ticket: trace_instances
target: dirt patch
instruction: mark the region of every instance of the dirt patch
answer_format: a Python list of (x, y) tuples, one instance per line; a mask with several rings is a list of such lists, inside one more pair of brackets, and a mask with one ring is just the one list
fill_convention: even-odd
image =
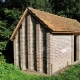
[[(30, 75), (34, 75), (45, 76), (51, 76), (45, 73), (41, 73), (34, 71), (24, 70), (26, 71), (22, 71)], [(67, 70), (69, 70), (67, 69), (71, 66), (68, 66), (54, 73), (53, 75), (58, 75), (62, 73)]]
[(62, 70), (59, 70), (52, 75), (57, 75), (61, 74), (65, 71), (69, 69), (69, 67), (72, 67), (70, 66), (65, 66), (67, 67), (60, 69)]
[(67, 70), (72, 66), (76, 64), (80, 63), (79, 61), (75, 61), (74, 63), (65, 67), (58, 71), (53, 74), (53, 75), (57, 75), (61, 74), (65, 71)]
[[(67, 70), (72, 66), (78, 63), (80, 63), (80, 62), (77, 61), (75, 62), (71, 65), (69, 65), (56, 72), (52, 75), (57, 75), (61, 74), (65, 71)], [(40, 73), (36, 71), (34, 71), (24, 70), (26, 71), (22, 71), (30, 75), (34, 75), (45, 76), (51, 76), (45, 73)]]
[(26, 71), (22, 71), (30, 75), (34, 75), (45, 76), (50, 76), (45, 73), (41, 73), (34, 71), (24, 70)]

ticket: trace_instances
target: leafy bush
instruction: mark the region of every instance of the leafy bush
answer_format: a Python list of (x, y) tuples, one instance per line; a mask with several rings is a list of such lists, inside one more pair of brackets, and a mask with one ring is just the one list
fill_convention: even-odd
[(0, 55), (0, 65), (7, 63), (6, 62), (6, 60), (3, 55)]
[(31, 76), (27, 74), (22, 72), (21, 70), (20, 72), (20, 69), (12, 64), (5, 63), (5, 64), (0, 65), (0, 80), (32, 80), (38, 77), (39, 76), (34, 75), (36, 76)]
[[(7, 25), (6, 21), (0, 21), (0, 54), (2, 54), (2, 51), (5, 50), (6, 44), (7, 44), (7, 40), (6, 39), (8, 39), (9, 38), (8, 33), (9, 31), (6, 30), (9, 30), (6, 28), (6, 25)], [(6, 40), (6, 41), (5, 40)]]
[(8, 43), (10, 37), (14, 29), (14, 28), (16, 25), (21, 16), (21, 12), (17, 9), (13, 8), (14, 9), (2, 8), (2, 12), (1, 10), (0, 15), (2, 13), (4, 17), (5, 15), (5, 18), (2, 18), (1, 16), (0, 23), (0, 53), (1, 55), (3, 51), (6, 50), (6, 46)]
[(19, 67), (18, 69), (15, 65), (14, 67), (13, 64), (9, 64), (5, 63), (6, 64), (2, 64), (0, 67), (0, 80), (20, 80), (17, 78), (20, 78), (24, 75), (22, 74), (21, 76), (21, 73), (19, 69)]

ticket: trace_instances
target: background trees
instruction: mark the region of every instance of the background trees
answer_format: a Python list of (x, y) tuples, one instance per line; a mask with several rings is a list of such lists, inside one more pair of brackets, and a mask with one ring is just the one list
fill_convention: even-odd
[(76, 20), (80, 21), (80, 0), (49, 0), (50, 3), (52, 8), (52, 13), (56, 14), (70, 18), (76, 19)]
[(49, 2), (49, 0), (29, 0), (29, 6), (37, 9), (43, 10), (49, 12), (51, 12), (51, 6)]
[(6, 53), (6, 46), (9, 41), (9, 39), (11, 35), (12, 32), (21, 16), (21, 15), (25, 9), (26, 8), (29, 6), (30, 7), (31, 7), (42, 10), (55, 14), (60, 15), (66, 17), (72, 18), (78, 20), (80, 23), (80, 0), (3, 0), (5, 1), (1, 0), (0, 1), (0, 53), (1, 55), (4, 50)]

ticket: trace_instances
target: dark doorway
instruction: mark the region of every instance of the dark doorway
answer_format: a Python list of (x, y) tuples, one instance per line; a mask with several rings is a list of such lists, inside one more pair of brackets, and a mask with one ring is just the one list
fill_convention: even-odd
[(74, 36), (74, 63), (77, 59), (77, 36)]
[[(47, 73), (47, 53), (46, 49), (47, 45), (46, 40), (46, 33), (44, 33), (43, 36), (43, 72), (46, 73)], [(44, 30), (44, 32), (45, 32), (45, 31)]]
[(2, 52), (6, 59), (6, 62), (9, 63), (14, 63), (14, 59), (13, 50), (13, 42), (9, 40), (4, 51)]

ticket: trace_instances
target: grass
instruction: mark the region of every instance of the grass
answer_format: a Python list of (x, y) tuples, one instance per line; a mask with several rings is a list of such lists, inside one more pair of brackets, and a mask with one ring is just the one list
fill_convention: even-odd
[(0, 80), (80, 80), (80, 64), (77, 64), (71, 67), (67, 70), (61, 74), (60, 74), (56, 76), (50, 76), (52, 77), (48, 76), (44, 76), (34, 75), (30, 75), (23, 72), (18, 68), (12, 64), (5, 63), (5, 64), (0, 65)]

